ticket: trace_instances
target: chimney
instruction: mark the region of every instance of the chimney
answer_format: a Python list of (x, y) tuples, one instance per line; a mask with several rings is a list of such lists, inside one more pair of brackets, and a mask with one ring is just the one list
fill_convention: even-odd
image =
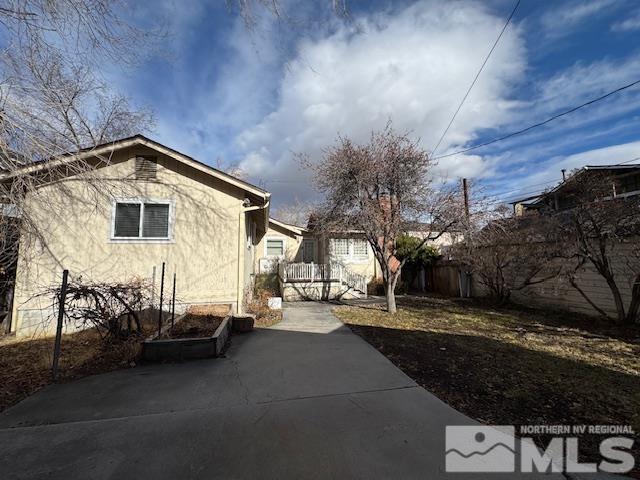
[(561, 169), (562, 174), (562, 178), (563, 182), (566, 181), (566, 169)]

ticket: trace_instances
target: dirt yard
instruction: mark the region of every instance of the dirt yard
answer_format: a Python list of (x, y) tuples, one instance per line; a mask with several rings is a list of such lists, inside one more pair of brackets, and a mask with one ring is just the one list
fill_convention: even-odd
[[(51, 368), (54, 346), (54, 337), (17, 340), (13, 337), (0, 338), (0, 412), (29, 396), (52, 382)], [(124, 341), (105, 342), (95, 330), (92, 329), (62, 336), (61, 355), (59, 362), (60, 381), (67, 381), (89, 375), (135, 366), (141, 349), (140, 338), (134, 338)]]
[(176, 324), (159, 338), (166, 339), (194, 338), (201, 337), (208, 337), (212, 336), (220, 325), (224, 317), (208, 314), (199, 314), (188, 313), (180, 322)]
[[(406, 297), (399, 299), (399, 310), (396, 316), (388, 315), (381, 306), (337, 307), (335, 312), (354, 331), (370, 343), (418, 383), (458, 410), (486, 424), (546, 425), (632, 425), (636, 433), (634, 445), (638, 469), (640, 444), (640, 328), (621, 328), (602, 323), (590, 317), (512, 308), (497, 310), (467, 301), (434, 298)], [(585, 436), (580, 439), (580, 448), (584, 459), (598, 459), (597, 447), (602, 438)], [(544, 442), (549, 438), (541, 437), (537, 441)]]

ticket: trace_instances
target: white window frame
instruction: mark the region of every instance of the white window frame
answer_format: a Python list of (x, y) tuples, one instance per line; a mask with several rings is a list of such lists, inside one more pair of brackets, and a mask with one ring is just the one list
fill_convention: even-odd
[[(112, 202), (111, 227), (109, 242), (112, 243), (174, 243), (174, 239), (173, 232), (174, 228), (175, 206), (175, 200), (140, 198), (125, 198), (123, 199), (117, 199)], [(115, 237), (116, 208), (118, 203), (141, 204), (139, 231), (141, 234), (143, 230), (144, 212), (144, 204), (160, 204), (169, 206), (168, 233), (168, 237)]]
[[(272, 236), (266, 236), (264, 243), (264, 257), (269, 258), (284, 258), (286, 251), (286, 240), (284, 237)], [(282, 244), (282, 255), (272, 255), (268, 253), (268, 241), (280, 241)]]
[[(339, 259), (351, 263), (364, 263), (368, 262), (370, 257), (369, 252), (369, 245), (367, 239), (348, 237), (334, 237), (329, 239), (330, 256), (334, 258)], [(342, 239), (347, 240), (347, 254), (338, 254), (334, 253), (331, 243), (332, 240), (337, 240)], [(365, 242), (366, 246), (366, 254), (362, 255), (362, 254), (355, 255), (355, 240), (361, 240)]]
[[(332, 257), (341, 258), (349, 258), (351, 253), (350, 243), (350, 239), (345, 237), (335, 237), (329, 239), (329, 245), (330, 253)], [(339, 241), (344, 241), (346, 242), (347, 252), (346, 254), (340, 253), (336, 253), (335, 244)]]
[[(351, 238), (349, 244), (350, 242), (350, 248), (351, 256), (355, 259), (367, 259), (369, 256), (369, 244), (367, 240), (363, 238)], [(360, 241), (364, 244), (365, 248), (365, 250), (364, 254), (356, 254), (355, 249), (355, 243), (356, 241)]]
[(307, 253), (307, 244), (312, 244), (313, 246), (313, 258), (312, 262), (317, 262), (318, 256), (318, 251), (317, 253), (318, 245), (317, 239), (313, 238), (303, 238), (302, 243), (302, 249), (303, 247), (302, 255), (302, 259), (304, 263), (305, 261), (305, 257)]

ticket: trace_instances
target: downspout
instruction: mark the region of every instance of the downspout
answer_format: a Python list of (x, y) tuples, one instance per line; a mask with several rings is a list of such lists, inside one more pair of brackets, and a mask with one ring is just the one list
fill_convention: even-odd
[[(268, 196), (265, 204), (261, 206), (250, 206), (250, 201), (246, 198), (241, 205), (239, 216), (238, 241), (238, 259), (237, 282), (237, 308), (236, 314), (243, 314), (243, 288), (244, 290), (243, 275), (245, 253), (243, 247), (246, 237), (246, 233), (242, 225), (246, 225), (245, 218), (246, 213), (251, 211), (263, 209), (267, 212), (270, 204), (270, 200)], [(267, 226), (268, 229), (268, 216), (266, 216)]]

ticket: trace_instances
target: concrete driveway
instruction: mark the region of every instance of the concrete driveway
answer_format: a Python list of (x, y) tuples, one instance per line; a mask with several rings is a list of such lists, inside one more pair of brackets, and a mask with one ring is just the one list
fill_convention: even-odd
[[(225, 358), (168, 365), (152, 365), (86, 378), (76, 382), (49, 387), (0, 415), (0, 479), (52, 478), (67, 479), (290, 478), (444, 478), (445, 425), (475, 424), (424, 390), (331, 315), (330, 306), (316, 303), (286, 305), (284, 321), (275, 328), (235, 336)], [(452, 478), (492, 478), (487, 475), (454, 474)], [(501, 475), (496, 478), (514, 478), (514, 474)]]

